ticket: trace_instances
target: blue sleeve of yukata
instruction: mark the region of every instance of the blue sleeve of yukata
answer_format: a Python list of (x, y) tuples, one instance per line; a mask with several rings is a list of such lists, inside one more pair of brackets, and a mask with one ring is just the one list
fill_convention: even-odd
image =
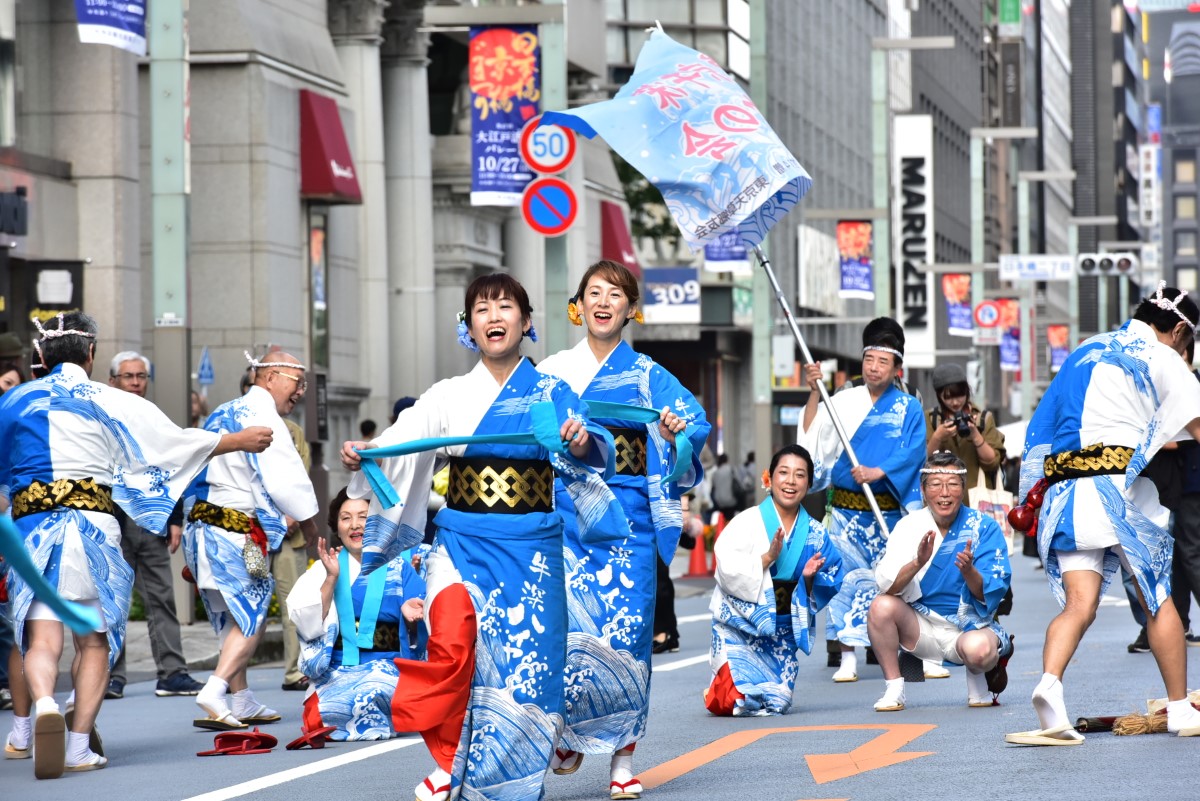
[(915, 399), (910, 399), (906, 406), (900, 439), (888, 441), (893, 447), (883, 462), (875, 466), (883, 470), (891, 492), (905, 508), (912, 510), (921, 506), (918, 476), (925, 459), (926, 446), (924, 416), (922, 410)]
[(843, 565), (841, 555), (830, 538), (822, 531), (819, 548), (811, 553), (807, 551), (802, 558), (801, 570), (814, 553), (819, 553), (824, 559), (824, 564), (814, 576), (810, 602), (813, 606), (814, 613), (824, 608), (840, 591), (843, 575)]
[(568, 448), (561, 456), (566, 459), (601, 475), (605, 482), (615, 474), (615, 447), (611, 434), (603, 427), (590, 421), (586, 402), (579, 398), (564, 381), (558, 379), (550, 394), (551, 400), (554, 404), (560, 426), (571, 418), (583, 422), (590, 436), (589, 453), (581, 460), (575, 457)]
[[(687, 423), (685, 434), (692, 447), (691, 468), (679, 483), (671, 485), (669, 492), (670, 497), (678, 499), (686, 490), (698, 485), (703, 480), (703, 467), (700, 461), (700, 456), (711, 429), (703, 408), (693, 395), (670, 373), (656, 363), (649, 372), (649, 384), (652, 407), (659, 410), (666, 407)], [(671, 459), (675, 458), (674, 448), (671, 448)]]
[[(986, 515), (981, 515), (978, 540), (974, 548), (974, 563), (983, 580), (983, 600), (976, 599), (964, 582), (961, 600), (971, 605), (977, 615), (986, 620), (992, 619), (1000, 603), (1006, 594), (1011, 584), (1011, 567), (1009, 562), (1007, 541), (995, 520)], [(953, 567), (947, 569), (958, 569)]]

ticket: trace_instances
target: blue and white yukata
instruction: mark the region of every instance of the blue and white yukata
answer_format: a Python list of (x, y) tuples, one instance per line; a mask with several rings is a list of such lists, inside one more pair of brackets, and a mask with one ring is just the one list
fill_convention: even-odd
[[(750, 716), (783, 715), (790, 710), (799, 665), (798, 651), (809, 654), (816, 637), (816, 614), (830, 602), (842, 585), (843, 561), (821, 522), (811, 519), (802, 506), (791, 530), (787, 533), (779, 556), (770, 568), (763, 569), (762, 557), (768, 550), (781, 521), (770, 496), (757, 507), (741, 511), (724, 529), (714, 545), (716, 586), (709, 606), (713, 616), (710, 664), (713, 680), (706, 696), (706, 706), (717, 715)], [(811, 595), (802, 574), (807, 563), (815, 554), (824, 557), (824, 564), (814, 577)], [(788, 612), (780, 611), (786, 602)]]
[[(1066, 605), (1058, 553), (1120, 545), (1152, 613), (1170, 599), (1173, 540), (1168, 528), (1169, 511), (1160, 505), (1156, 485), (1139, 475), (1165, 442), (1186, 436), (1185, 425), (1200, 415), (1200, 386), (1178, 352), (1158, 340), (1151, 325), (1132, 319), (1118, 330), (1090, 338), (1070, 355), (1044, 395), (1027, 429), (1020, 492), (1022, 498), (1043, 475), (1045, 457), (1096, 445), (1134, 447), (1135, 452), (1123, 474), (1090, 476), (1057, 481), (1046, 490), (1039, 517), (1038, 547), (1053, 594), (1061, 605)], [(1121, 562), (1111, 549), (1104, 558), (1102, 595)]]
[[(199, 500), (253, 517), (266, 535), (269, 553), (278, 551), (288, 528), (285, 516), (301, 522), (318, 514), (318, 501), (298, 451), (269, 391), (253, 385), (246, 394), (219, 406), (206, 421), (205, 430), (229, 434), (255, 425), (272, 428), (272, 444), (260, 454), (233, 452), (216, 457), (187, 490), (183, 513), (189, 517), (194, 504)], [(210, 622), (221, 641), (234, 623), (246, 638), (255, 635), (266, 617), (275, 583), (270, 573), (260, 579), (248, 573), (244, 553), (247, 535), (199, 520), (187, 520), (183, 540), (184, 557), (194, 577)]]
[[(322, 586), (328, 574), (323, 564), (318, 560), (297, 581), (287, 599), (288, 614), (296, 626), (300, 644), (299, 669), (312, 680), (304, 705), (303, 727), (306, 732), (330, 725), (337, 728), (327, 736), (336, 741), (386, 740), (398, 734), (392, 727), (391, 705), (399, 674), (394, 659), (422, 659), (424, 642), (410, 646), (408, 627), (400, 608), (408, 600), (425, 596), (425, 583), (403, 556), (367, 576), (361, 572), (361, 564), (343, 548), (339, 555), (339, 577), (327, 614), (322, 618)], [(396, 649), (373, 649), (377, 624), (398, 629)], [(351, 627), (343, 627), (340, 607), (349, 604)], [(355, 640), (349, 647), (344, 643), (347, 635)]]
[[(907, 511), (922, 508), (918, 476), (926, 456), (925, 425), (919, 400), (892, 385), (872, 404), (868, 387), (860, 386), (834, 394), (831, 399), (861, 465), (883, 469), (886, 477), (870, 485), (878, 499), (889, 495), (895, 508), (882, 514), (890, 530)], [(829, 532), (844, 561), (844, 572), (841, 590), (829, 605), (825, 638), (848, 645), (869, 646), (866, 615), (877, 592), (873, 571), (889, 534), (880, 530), (872, 511), (839, 507), (836, 502), (831, 506)], [(838, 490), (861, 494), (862, 486), (851, 476), (851, 465), (828, 412), (823, 403), (808, 431), (801, 434), (800, 444), (808, 450), (814, 461), (813, 491), (833, 486), (836, 498)]]
[[(59, 479), (90, 480), (112, 488), (112, 498), (141, 528), (162, 533), (173, 507), (219, 443), (219, 435), (197, 429), (179, 429), (155, 405), (135, 395), (91, 380), (80, 366), (66, 362), (56, 367), (47, 377), (12, 388), (0, 401), (0, 492), (9, 500), (34, 482), (51, 483)], [(55, 505), (50, 511), (19, 516), (15, 521), (35, 565), (64, 599), (98, 605), (107, 627), (110, 667), (123, 646), (134, 576), (121, 551), (121, 526), (112, 514)], [(17, 642), (25, 650), (24, 625), (34, 597), (30, 587), (15, 570), (9, 572), (8, 589)]]
[[(1012, 583), (1007, 540), (1002, 530), (992, 517), (963, 505), (944, 537), (928, 508), (907, 515), (893, 529), (874, 574), (881, 593), (890, 589), (900, 571), (915, 559), (920, 541), (929, 530), (935, 533), (933, 555), (898, 595), (916, 611), (937, 621), (945, 621), (962, 632), (987, 628), (997, 635), (1000, 654), (1010, 650), (1011, 637), (996, 620), (996, 611)], [(972, 543), (974, 565), (983, 580), (983, 599), (974, 598), (956, 564), (956, 555), (965, 549), (968, 542)], [(963, 660), (950, 655), (946, 659), (961, 665)]]
[(638, 429), (645, 434), (646, 464), (638, 475), (619, 468), (608, 484), (620, 502), (631, 525), (625, 530), (608, 532), (600, 539), (581, 540), (571, 497), (561, 481), (556, 481), (556, 506), (564, 520), (564, 548), (570, 628), (565, 679), (567, 723), (563, 738), (566, 748), (584, 753), (610, 754), (643, 738), (648, 714), (657, 563), (659, 556), (669, 565), (674, 556), (682, 527), (681, 494), (701, 481), (704, 472), (698, 458), (710, 430), (702, 407), (674, 376), (622, 340), (603, 362), (597, 360), (586, 338), (572, 348), (551, 356), (537, 365), (541, 372), (561, 377), (582, 399), (670, 410), (687, 423), (685, 433), (692, 445), (692, 465), (679, 481), (664, 488), (660, 482), (674, 464), (674, 443), (663, 439), (657, 422), (638, 424), (594, 415), (590, 420), (611, 429)]
[[(471, 496), (472, 486), (455, 488), (452, 474), (448, 505), (437, 513), (435, 542), (424, 564), (427, 585), (426, 618), (430, 633), (426, 662), (398, 661), (400, 678), (393, 701), (393, 724), (398, 731), (420, 731), (437, 763), (465, 799), (537, 799), (564, 722), (563, 674), (567, 639), (567, 607), (563, 567), (562, 520), (556, 510), (509, 513), (463, 511), (452, 507), (458, 489)], [(363, 569), (368, 572), (421, 541), (431, 476), (449, 456), (493, 460), (547, 460), (572, 493), (585, 536), (628, 525), (603, 477), (612, 474), (611, 445), (594, 431), (587, 464), (535, 444), (476, 443), (444, 446), (378, 462), (403, 502), (385, 511), (373, 497), (364, 536)], [(371, 444), (383, 447), (427, 438), (529, 433), (533, 427), (537, 402), (551, 402), (558, 424), (570, 418), (584, 420), (585, 405), (561, 380), (541, 374), (524, 358), (500, 385), (482, 361), (468, 374), (436, 383)], [(350, 497), (365, 497), (371, 493), (367, 478), (359, 473), (349, 486)], [(553, 485), (542, 488), (550, 500)]]

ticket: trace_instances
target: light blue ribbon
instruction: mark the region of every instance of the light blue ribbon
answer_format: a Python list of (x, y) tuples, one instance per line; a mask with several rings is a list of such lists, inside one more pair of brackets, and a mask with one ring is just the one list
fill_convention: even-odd
[[(790, 537), (776, 560), (772, 565), (770, 571), (773, 578), (779, 578), (784, 581), (802, 580), (803, 576), (796, 576), (795, 572), (808, 538), (809, 522), (810, 518), (802, 506), (798, 512)], [(782, 526), (772, 498), (768, 496), (758, 507), (767, 532), (768, 543), (773, 540), (776, 530)]]
[(0, 517), (0, 552), (6, 561), (31, 587), (37, 599), (47, 604), (74, 633), (83, 635), (102, 629), (101, 615), (93, 608), (64, 600), (45, 579), (30, 557), (24, 545), (24, 537), (7, 514)]
[(338, 614), (343, 656), (342, 665), (355, 666), (360, 664), (359, 650), (373, 650), (375, 630), (382, 602), (388, 572), (386, 568), (374, 571), (368, 576), (366, 592), (361, 615), (356, 618), (353, 606), (349, 564), (350, 554), (344, 547), (338, 556), (339, 575), (335, 584), (334, 599)]
[[(590, 419), (612, 419), (643, 424), (657, 423), (660, 419), (661, 411), (652, 408), (635, 405), (598, 401), (587, 401)], [(676, 458), (672, 470), (660, 482), (663, 487), (671, 483), (677, 483), (684, 475), (692, 463), (693, 449), (684, 429), (674, 435)]]
[(376, 497), (384, 509), (391, 508), (402, 501), (377, 463), (379, 459), (401, 456), (450, 446), (473, 444), (502, 444), (541, 445), (553, 453), (566, 453), (566, 445), (560, 437), (561, 426), (553, 403), (548, 401), (533, 403), (529, 410), (533, 429), (529, 432), (425, 438), (400, 444), (360, 450), (356, 451), (362, 459), (361, 468)]

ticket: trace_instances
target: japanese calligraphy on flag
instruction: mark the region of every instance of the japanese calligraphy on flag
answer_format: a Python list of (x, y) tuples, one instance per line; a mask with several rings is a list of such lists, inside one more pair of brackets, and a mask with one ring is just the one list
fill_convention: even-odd
[(770, 228), (798, 202), (812, 185), (810, 176), (779, 139), (738, 83), (709, 57), (676, 42), (660, 30), (655, 30), (641, 51), (632, 77), (613, 99), (568, 111), (544, 113), (541, 123), (568, 127), (587, 137), (602, 136), (611, 147), (659, 189), (686, 242), (694, 250), (716, 241), (722, 233), (737, 231), (748, 247), (761, 244)]

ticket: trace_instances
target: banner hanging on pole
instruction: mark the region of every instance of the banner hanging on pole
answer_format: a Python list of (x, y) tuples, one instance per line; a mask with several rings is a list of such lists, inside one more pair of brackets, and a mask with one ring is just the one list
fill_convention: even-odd
[(472, 205), (519, 206), (525, 189), (534, 176), (520, 154), (520, 137), (525, 124), (537, 114), (540, 100), (539, 41), (536, 26), (474, 26), (469, 29), (468, 72), (471, 106), (471, 163), (472, 185), (470, 199)]
[(642, 49), (630, 81), (610, 100), (566, 111), (546, 111), (541, 122), (569, 128), (589, 138), (599, 135), (660, 191), (688, 246), (695, 250), (717, 241), (721, 234), (737, 230), (747, 248), (761, 244), (770, 228), (801, 199), (811, 186), (811, 178), (770, 127), (740, 85), (711, 58), (674, 41), (660, 29), (654, 31)]
[(1065, 363), (1070, 353), (1069, 332), (1069, 326), (1061, 324), (1052, 324), (1047, 326), (1047, 336), (1049, 355), (1048, 361), (1051, 374), (1058, 372)]
[(109, 45), (142, 56), (147, 55), (147, 45), (145, 32), (146, 0), (75, 0), (79, 42)]
[(873, 278), (873, 223), (866, 220), (840, 220), (836, 227), (836, 238), (840, 270), (840, 282), (839, 297), (872, 301), (875, 297)]
[(1021, 368), (1021, 332), (1019, 323), (1020, 311), (1020, 300), (1011, 298), (997, 300), (1000, 310), (1000, 322), (1001, 336), (999, 350), (1000, 370), (1006, 372), (1019, 372)]
[(974, 333), (973, 309), (971, 305), (971, 286), (972, 276), (968, 274), (947, 274), (942, 276), (942, 289), (946, 304), (947, 312), (948, 333), (952, 336), (972, 337)]

